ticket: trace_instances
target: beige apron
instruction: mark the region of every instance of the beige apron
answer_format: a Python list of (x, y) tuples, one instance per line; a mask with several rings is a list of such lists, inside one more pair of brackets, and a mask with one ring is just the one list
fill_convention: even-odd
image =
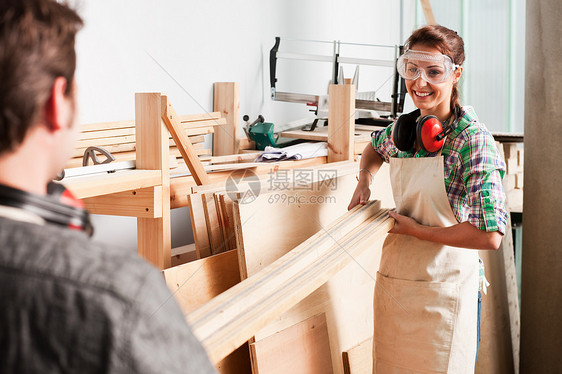
[[(477, 305), (479, 274), (478, 251), (451, 247), (418, 239), (407, 235), (389, 234), (385, 241), (375, 288), (374, 307), (374, 373), (474, 373), (477, 332)], [(391, 158), (390, 175), (397, 212), (413, 218), (423, 225), (447, 227), (457, 223), (447, 197), (444, 181), (443, 156), (420, 158)]]

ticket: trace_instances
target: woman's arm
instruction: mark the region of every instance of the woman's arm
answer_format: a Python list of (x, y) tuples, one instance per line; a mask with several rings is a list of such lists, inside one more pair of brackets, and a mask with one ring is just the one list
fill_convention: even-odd
[(495, 250), (499, 248), (502, 238), (502, 234), (497, 231), (488, 232), (477, 228), (468, 222), (464, 222), (448, 227), (437, 227), (425, 226), (420, 224), (412, 218), (401, 215), (395, 212), (390, 212), (389, 215), (396, 220), (394, 226), (390, 233), (410, 235), (422, 240), (430, 241), (456, 247), (489, 250)]
[(359, 204), (365, 204), (368, 202), (371, 192), (369, 187), (372, 182), (372, 178), (379, 170), (383, 162), (381, 157), (373, 148), (371, 144), (368, 144), (363, 151), (360, 162), (360, 171), (358, 177), (359, 181), (348, 207), (348, 211)]

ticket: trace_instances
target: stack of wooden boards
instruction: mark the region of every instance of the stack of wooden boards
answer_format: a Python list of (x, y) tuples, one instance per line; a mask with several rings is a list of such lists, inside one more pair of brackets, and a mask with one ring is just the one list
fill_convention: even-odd
[[(227, 192), (225, 185), (210, 187), (203, 186), (195, 187), (190, 199), (190, 207), (198, 251), (202, 254), (205, 243), (213, 243), (212, 234), (219, 240), (225, 236), (214, 233), (212, 229), (221, 232), (221, 210), (226, 210), (226, 217), (230, 216), (229, 211), (232, 207), (233, 227), (222, 227), (235, 238), (236, 249), (163, 271), (167, 281), (184, 311), (188, 313), (205, 301), (244, 279), (252, 279), (262, 270), (317, 233), (323, 233), (334, 220), (346, 213), (350, 198), (356, 183), (357, 164), (352, 162), (340, 162), (287, 173), (283, 170), (243, 183), (238, 183), (240, 198), (227, 205), (222, 202), (232, 200), (232, 191)], [(350, 263), (309, 296), (281, 315), (255, 334), (249, 345), (253, 373), (281, 372), (343, 372), (342, 352), (350, 350), (372, 336), (372, 309), (374, 280), (379, 259), (381, 243), (367, 241), (361, 244), (380, 250), (366, 251), (360, 255), (340, 251)], [(216, 365), (223, 372), (238, 372), (251, 362), (247, 346), (243, 346)], [(250, 188), (255, 192), (257, 183), (261, 189), (258, 196), (244, 200), (244, 195)], [(383, 195), (386, 205), (393, 205), (388, 195), (389, 188), (379, 188), (378, 194)], [(223, 240), (217, 249), (205, 253), (226, 250), (228, 241)], [(311, 176), (312, 183), (304, 184), (299, 175), (304, 174)], [(194, 201), (202, 202), (207, 206), (198, 208)], [(369, 359), (370, 351), (359, 360)], [(193, 285), (203, 283), (201, 290)], [(384, 180), (385, 168), (379, 176)], [(210, 275), (213, 267), (218, 273)]]
[(508, 143), (506, 142), (502, 144), (507, 169), (504, 178), (504, 185), (508, 199), (509, 210), (512, 212), (522, 212), (523, 192), (524, 152), (523, 143)]
[[(199, 257), (204, 257), (237, 248), (235, 240), (233, 206), (234, 200), (241, 199), (245, 202), (251, 202), (260, 195), (267, 195), (270, 202), (276, 205), (288, 205), (298, 200), (308, 200), (318, 185), (331, 187), (334, 183), (336, 190), (346, 195), (339, 200), (340, 207), (347, 207), (345, 199), (349, 199), (354, 186), (350, 185), (346, 186), (339, 185), (340, 178), (351, 175), (350, 180), (354, 180), (357, 170), (357, 164), (353, 162), (338, 162), (305, 168), (291, 169), (279, 169), (278, 165), (271, 166), (270, 172), (258, 176), (249, 170), (234, 172), (223, 182), (193, 187), (189, 199), (190, 214), (196, 249)], [(393, 202), (386, 193), (384, 197), (385, 206), (391, 207)], [(272, 214), (269, 220), (276, 220), (279, 214)], [(322, 199), (326, 196), (319, 197), (315, 193), (314, 198)], [(321, 204), (322, 208), (331, 204)], [(317, 205), (312, 203), (306, 203), (310, 206)], [(290, 227), (283, 225), (290, 232)], [(279, 212), (284, 212), (280, 207)]]
[[(90, 146), (102, 147), (108, 151), (119, 161), (136, 160), (136, 147), (135, 124), (134, 120), (127, 121), (87, 124), (81, 126), (79, 137), (73, 155), (67, 164), (67, 168), (82, 166), (82, 160), (85, 150)], [(214, 133), (216, 126), (226, 125), (226, 120), (217, 112), (207, 113), (178, 116), (185, 133), (189, 138), (202, 162), (208, 162), (211, 158), (211, 148), (205, 148), (205, 135)], [(171, 161), (170, 167), (185, 165), (179, 150), (171, 136), (169, 136)]]
[[(355, 253), (343, 246), (336, 252), (350, 260), (313, 292), (289, 308), (283, 308), (278, 295), (291, 287), (292, 282), (298, 282), (300, 271), (296, 272), (282, 283), (259, 292), (249, 284), (263, 284), (268, 274), (294, 252), (319, 236), (340, 242), (340, 237), (330, 238), (330, 227), (347, 214), (347, 206), (356, 182), (357, 164), (343, 162), (311, 167), (307, 171), (315, 175), (337, 169), (336, 184), (314, 180), (307, 188), (297, 189), (298, 171), (292, 169), (289, 174), (265, 175), (236, 181), (237, 188), (228, 190), (225, 184), (194, 187), (190, 200), (200, 199), (202, 205), (197, 209), (193, 203), (191, 211), (200, 259), (163, 271), (167, 283), (221, 373), (370, 373), (372, 362), (373, 307), (374, 277), (378, 268), (384, 235), (364, 244), (368, 249), (361, 253)], [(487, 266), (487, 275), (492, 285), (484, 299), (482, 319), (482, 334), (477, 373), (510, 373), (515, 366), (517, 306), (513, 304), (512, 253), (510, 238), (506, 236), (502, 248), (496, 252), (484, 251), (480, 253)], [(388, 168), (384, 164), (373, 185), (372, 198), (381, 200), (385, 208), (393, 205), (388, 178)], [(242, 334), (252, 328), (253, 338), (238, 348)], [(266, 294), (268, 308), (262, 309), (255, 302)], [(280, 189), (275, 179), (282, 175), (285, 189)], [(205, 243), (218, 242), (218, 247), (204, 247), (201, 242)], [(300, 269), (307, 272), (317, 268), (311, 265)], [(268, 324), (259, 325), (265, 316)], [(306, 286), (298, 286), (296, 290), (304, 290)], [(249, 189), (257, 196), (247, 195)], [(255, 194), (257, 184), (260, 194)]]

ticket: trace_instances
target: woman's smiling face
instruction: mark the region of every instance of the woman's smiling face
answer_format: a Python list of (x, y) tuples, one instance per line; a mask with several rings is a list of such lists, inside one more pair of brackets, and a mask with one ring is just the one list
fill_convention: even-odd
[[(453, 84), (459, 80), (462, 72), (462, 67), (460, 67), (446, 80), (437, 84), (433, 83), (429, 83), (421, 76), (413, 80), (405, 80), (406, 87), (413, 101), (415, 106), (421, 110), (422, 115), (432, 114), (443, 120), (442, 116), (448, 116), (450, 112), (450, 103)], [(410, 47), (411, 50), (420, 51), (437, 54), (441, 54), (441, 51), (434, 47), (422, 44), (416, 44)], [(423, 61), (416, 61), (417, 66), (426, 70), (426, 72), (431, 72), (433, 62)], [(437, 66), (434, 68), (442, 68)]]

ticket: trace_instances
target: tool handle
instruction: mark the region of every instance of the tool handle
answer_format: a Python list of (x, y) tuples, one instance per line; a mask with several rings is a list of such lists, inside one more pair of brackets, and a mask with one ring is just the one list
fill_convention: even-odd
[(277, 54), (279, 47), (280, 41), (280, 37), (275, 37), (275, 44), (273, 47), (270, 51), (270, 76), (271, 96), (273, 100), (275, 98), (276, 80), (277, 82), (276, 75), (276, 70)]
[(256, 119), (257, 120), (255, 120), (250, 124), (249, 125), (250, 128), (257, 124), (258, 123), (264, 123), (265, 121), (264, 117), (260, 114)]

